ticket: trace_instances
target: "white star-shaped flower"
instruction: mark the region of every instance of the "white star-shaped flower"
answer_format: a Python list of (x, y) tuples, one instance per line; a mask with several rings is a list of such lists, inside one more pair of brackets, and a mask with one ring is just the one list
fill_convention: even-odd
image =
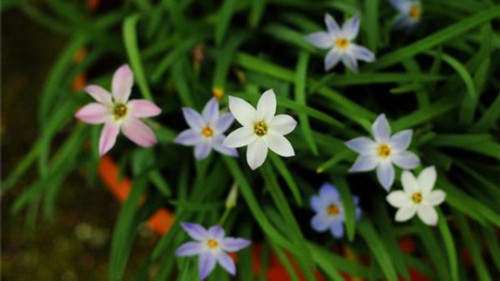
[(395, 19), (393, 23), (393, 28), (398, 29), (409, 29), (413, 28), (416, 24), (420, 22), (423, 10), (422, 11), (422, 6), (421, 1), (417, 0), (389, 0), (392, 6), (398, 10), (399, 14)]
[(393, 164), (404, 169), (413, 169), (420, 164), (420, 160), (414, 153), (407, 151), (412, 139), (412, 130), (404, 130), (391, 136), (391, 128), (384, 114), (380, 114), (372, 126), (372, 131), (375, 141), (365, 137), (356, 138), (346, 142), (347, 146), (360, 154), (351, 168), (349, 172), (361, 172), (370, 171), (376, 169), (378, 180), (385, 189), (389, 190), (394, 181), (395, 175)]
[(327, 28), (327, 32), (319, 32), (313, 33), (305, 37), (306, 40), (317, 47), (323, 49), (329, 49), (324, 61), (325, 67), (325, 71), (329, 71), (341, 60), (345, 66), (355, 72), (357, 72), (358, 68), (357, 60), (371, 62), (375, 60), (375, 56), (371, 51), (364, 47), (356, 44), (352, 42), (357, 36), (359, 32), (360, 20), (360, 16), (357, 12), (353, 17), (346, 21), (341, 29), (332, 16), (328, 14), (325, 15), (325, 23)]
[(440, 190), (432, 190), (435, 184), (437, 176), (434, 165), (423, 170), (417, 178), (409, 171), (404, 171), (402, 174), (402, 179), (403, 191), (400, 190), (391, 192), (386, 198), (391, 205), (399, 209), (394, 217), (397, 222), (403, 222), (409, 220), (416, 214), (425, 224), (433, 226), (437, 224), (438, 216), (434, 207), (442, 203), (445, 199), (446, 195), (444, 191)]
[(263, 93), (258, 102), (256, 109), (244, 100), (240, 98), (229, 96), (229, 107), (231, 112), (237, 121), (243, 126), (229, 134), (223, 143), (224, 146), (236, 148), (248, 145), (246, 156), (247, 156), (247, 162), (252, 170), (254, 170), (262, 165), (266, 158), (269, 149), (281, 156), (286, 157), (290, 157), (296, 155), (291, 144), (284, 136), (293, 131), (297, 123), (291, 116), (285, 114), (275, 115), (277, 103), (275, 92), (271, 89)]

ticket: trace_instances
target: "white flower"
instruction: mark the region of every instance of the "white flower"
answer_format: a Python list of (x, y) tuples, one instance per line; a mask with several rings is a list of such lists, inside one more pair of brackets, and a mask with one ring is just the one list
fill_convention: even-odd
[(375, 60), (375, 56), (371, 51), (364, 47), (351, 42), (357, 37), (359, 31), (360, 19), (359, 13), (356, 13), (353, 17), (346, 21), (341, 29), (331, 15), (327, 14), (325, 16), (325, 23), (327, 27), (327, 32), (319, 32), (313, 33), (305, 37), (305, 39), (317, 47), (324, 49), (330, 49), (325, 58), (325, 71), (329, 71), (331, 69), (341, 60), (345, 66), (355, 72), (357, 71), (358, 67), (357, 60), (371, 62)]
[(254, 170), (262, 165), (267, 156), (268, 148), (279, 155), (285, 157), (290, 157), (295, 155), (293, 147), (290, 143), (284, 136), (293, 131), (297, 123), (291, 116), (285, 114), (275, 115), (276, 109), (276, 97), (273, 89), (265, 91), (258, 102), (256, 109), (242, 99), (233, 96), (229, 96), (229, 107), (231, 112), (237, 121), (243, 126), (229, 134), (223, 143), (224, 146), (236, 148), (248, 145), (247, 152), (247, 161), (252, 170)]
[(395, 173), (393, 164), (404, 169), (413, 169), (420, 164), (420, 159), (413, 153), (406, 150), (411, 142), (412, 134), (412, 130), (404, 130), (391, 136), (391, 128), (384, 114), (380, 114), (372, 126), (372, 131), (375, 141), (365, 137), (356, 138), (346, 142), (347, 146), (360, 154), (351, 168), (349, 172), (363, 172), (377, 169), (377, 177), (382, 186), (388, 191), (394, 182)]
[(422, 13), (422, 3), (418, 0), (389, 0), (393, 7), (397, 9), (400, 13), (394, 21), (393, 26), (396, 29), (410, 29), (416, 25), (420, 21)]
[(435, 167), (431, 166), (423, 170), (418, 177), (418, 180), (410, 171), (404, 171), (402, 174), (402, 183), (404, 191), (399, 190), (391, 192), (386, 198), (391, 205), (399, 209), (394, 217), (397, 222), (403, 222), (409, 220), (416, 214), (425, 224), (433, 226), (437, 224), (438, 216), (434, 207), (440, 204), (445, 200), (446, 194), (441, 190), (432, 190), (435, 184), (437, 177)]

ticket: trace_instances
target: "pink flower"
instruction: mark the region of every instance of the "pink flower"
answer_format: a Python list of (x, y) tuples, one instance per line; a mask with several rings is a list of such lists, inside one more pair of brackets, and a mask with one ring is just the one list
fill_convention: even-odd
[(93, 124), (100, 124), (104, 123), (104, 127), (101, 133), (99, 144), (99, 153), (101, 156), (108, 152), (114, 145), (120, 130), (128, 138), (139, 146), (148, 147), (156, 144), (157, 140), (152, 130), (138, 118), (152, 117), (161, 114), (161, 109), (150, 101), (143, 99), (128, 101), (130, 96), (133, 83), (133, 73), (128, 65), (122, 65), (114, 74), (112, 82), (112, 94), (98, 85), (88, 85), (84, 90), (97, 101), (86, 105), (75, 114), (75, 117), (86, 123)]

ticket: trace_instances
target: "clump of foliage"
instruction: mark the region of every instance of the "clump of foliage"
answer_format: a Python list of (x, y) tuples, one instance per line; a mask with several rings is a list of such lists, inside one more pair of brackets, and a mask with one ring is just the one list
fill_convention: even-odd
[[(24, 189), (13, 206), (14, 214), (26, 210), (32, 222), (39, 215), (52, 220), (58, 193), (69, 175), (77, 171), (84, 173), (90, 187), (95, 185), (100, 158), (98, 148), (100, 127), (77, 122), (74, 113), (91, 99), (80, 89), (72, 94), (73, 81), (84, 73), (89, 84), (98, 84), (109, 90), (113, 71), (126, 62), (134, 72), (135, 84), (131, 97), (152, 100), (163, 110), (161, 115), (148, 121), (159, 142), (152, 148), (139, 148), (121, 136), (108, 154), (119, 163), (121, 174), (132, 179), (133, 187), (117, 218), (110, 253), (109, 280), (121, 279), (139, 225), (162, 207), (172, 211), (176, 219), (169, 231), (163, 235), (135, 278), (142, 281), (154, 270), (154, 280), (193, 280), (197, 278), (195, 259), (175, 258), (175, 249), (188, 240), (178, 222), (187, 221), (209, 226), (221, 223), (227, 233), (250, 240), (263, 248), (255, 262), (251, 247), (238, 253), (238, 280), (253, 280), (253, 263), (261, 264), (256, 276), (265, 276), (271, 254), (277, 256), (293, 281), (301, 275), (312, 281), (317, 270), (329, 280), (342, 280), (341, 274), (362, 278), (396, 280), (400, 275), (408, 280), (412, 269), (433, 280), (491, 280), (500, 274), (500, 249), (498, 240), (500, 151), (499, 136), (500, 99), (499, 32), (500, 5), (492, 0), (443, 0), (423, 1), (421, 21), (409, 30), (391, 30), (392, 23), (398, 12), (385, 0), (315, 1), (290, 0), (160, 1), (153, 0), (103, 1), (96, 7), (83, 5), (81, 1), (48, 0), (40, 2), (4, 1), (1, 6), (21, 9), (43, 26), (66, 37), (68, 43), (48, 73), (46, 84), (40, 93), (37, 124), (40, 134), (30, 150), (2, 183), (2, 193), (18, 187)], [(214, 153), (202, 161), (195, 160), (192, 149), (173, 143), (177, 134), (186, 128), (180, 107), (188, 107), (200, 111), (213, 95), (219, 97), (221, 107), (227, 107), (229, 95), (242, 98), (255, 105), (261, 93), (273, 88), (278, 98), (278, 112), (292, 115), (298, 122), (297, 129), (287, 137), (295, 149), (295, 158), (280, 158), (270, 152), (264, 165), (255, 171), (249, 169), (244, 157), (234, 158)], [(436, 187), (446, 192), (446, 201), (438, 207), (439, 222), (436, 227), (427, 226), (415, 218), (405, 223), (393, 222), (394, 210), (386, 201), (387, 192), (380, 186), (374, 173), (349, 174), (357, 155), (344, 144), (350, 139), (371, 134), (371, 125), (380, 113), (385, 113), (394, 132), (413, 128), (412, 149), (422, 161), (418, 169), (434, 165), (438, 173)], [(357, 41), (377, 55), (375, 61), (361, 64), (357, 74), (339, 65), (325, 74), (323, 62), (325, 53), (305, 40), (304, 36), (324, 29), (323, 19), (326, 12), (338, 19), (349, 18), (357, 12), (361, 14), (361, 28)], [(358, 222), (355, 217), (355, 204), (346, 203), (345, 237), (337, 240), (328, 233), (315, 233), (310, 226), (312, 212), (308, 202), (324, 182), (336, 184), (343, 202), (352, 202), (355, 194), (364, 215)], [(37, 169), (38, 179), (27, 186), (21, 186), (18, 181), (29, 169)], [(412, 253), (404, 252), (397, 244), (402, 239), (410, 239), (417, 247)], [(235, 206), (224, 204), (233, 185), (239, 195)], [(228, 280), (229, 276), (219, 268), (208, 280)], [(399, 169), (393, 189), (401, 189)], [(462, 257), (465, 253), (471, 257), (472, 266)]]

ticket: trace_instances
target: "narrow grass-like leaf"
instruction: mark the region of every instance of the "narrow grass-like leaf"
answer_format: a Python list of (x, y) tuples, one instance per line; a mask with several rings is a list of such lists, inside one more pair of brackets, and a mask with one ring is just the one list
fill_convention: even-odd
[(225, 0), (220, 9), (218, 13), (217, 20), (217, 24), (215, 30), (215, 40), (217, 45), (220, 45), (225, 35), (225, 34), (229, 27), (231, 22), (231, 18), (234, 12), (235, 7), (238, 2), (237, 0)]
[(459, 279), (457, 253), (454, 242), (453, 237), (447, 223), (446, 218), (443, 214), (439, 208), (435, 208), (438, 214), (438, 227), (441, 233), (444, 243), (445, 248), (447, 253), (449, 266), (449, 271), (451, 276), (451, 280), (458, 281)]

